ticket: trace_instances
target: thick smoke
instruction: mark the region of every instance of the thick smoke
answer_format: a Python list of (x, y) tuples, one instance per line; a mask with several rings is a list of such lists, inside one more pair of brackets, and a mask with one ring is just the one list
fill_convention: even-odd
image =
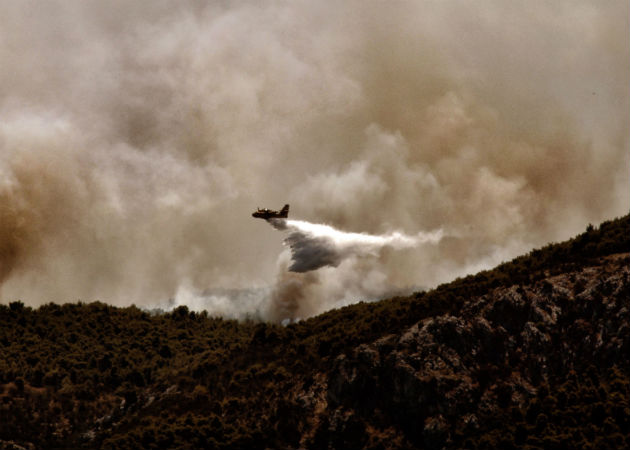
[[(283, 243), (290, 249), (290, 258), (285, 252), (280, 256), (278, 277), (267, 303), (269, 308), (263, 316), (274, 320), (297, 319), (321, 311), (322, 305), (332, 302), (329, 306), (346, 304), (392, 293), (391, 289), (375, 258), (386, 248), (397, 250), (417, 247), (422, 244), (439, 242), (442, 238), (443, 233), (441, 229), (433, 232), (420, 232), (412, 237), (399, 232), (392, 232), (382, 235), (345, 232), (323, 224), (315, 224), (304, 221), (280, 219), (273, 219), (269, 222), (277, 229), (287, 231), (288, 235)], [(328, 270), (327, 276), (322, 272), (303, 274), (325, 267), (337, 268), (343, 261), (348, 261), (345, 268), (353, 274)], [(309, 299), (316, 300), (315, 304), (310, 304)], [(337, 286), (341, 279), (342, 283), (340, 290)]]
[[(172, 2), (164, 0), (113, 2), (55, 1), (4, 2), (0, 20), (0, 302), (20, 299), (31, 305), (78, 300), (154, 306), (185, 304), (231, 317), (300, 318), (343, 304), (434, 284), (492, 265), (547, 242), (567, 238), (591, 224), (629, 211), (630, 44), (626, 1), (506, 2), (502, 0), (397, 2), (370, 1)], [(292, 273), (290, 251), (278, 255), (283, 235), (249, 216), (256, 205), (273, 208), (291, 203), (291, 217), (378, 236), (397, 231), (413, 237), (421, 230), (444, 230), (444, 237), (435, 245), (384, 247), (368, 258), (353, 255), (308, 273)]]

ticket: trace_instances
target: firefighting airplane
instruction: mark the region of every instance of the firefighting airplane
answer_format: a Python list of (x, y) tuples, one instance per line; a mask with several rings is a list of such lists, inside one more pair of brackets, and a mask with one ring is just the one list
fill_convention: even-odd
[(276, 211), (264, 208), (262, 209), (258, 208), (252, 215), (254, 218), (259, 218), (267, 220), (272, 219), (278, 218), (282, 218), (287, 219), (289, 211), (289, 206), (287, 203), (280, 211)]

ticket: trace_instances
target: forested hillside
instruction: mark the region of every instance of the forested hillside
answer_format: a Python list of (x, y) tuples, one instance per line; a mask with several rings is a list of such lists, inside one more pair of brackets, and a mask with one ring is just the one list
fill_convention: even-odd
[(446, 284), (428, 292), (371, 303), (360, 303), (287, 326), (225, 320), (180, 307), (167, 314), (152, 314), (134, 307), (118, 308), (99, 303), (49, 304), (33, 310), (19, 301), (0, 306), (0, 449), (23, 448), (95, 449), (300, 448), (332, 449), (485, 448), (629, 448), (630, 436), (630, 215), (595, 226), (570, 241), (544, 247), (490, 270)]

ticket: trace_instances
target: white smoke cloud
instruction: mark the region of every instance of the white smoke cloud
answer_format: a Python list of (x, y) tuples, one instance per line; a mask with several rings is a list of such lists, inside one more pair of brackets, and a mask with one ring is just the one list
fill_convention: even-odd
[(184, 306), (194, 311), (208, 311), (211, 316), (233, 319), (243, 319), (262, 320), (269, 319), (268, 315), (270, 294), (270, 288), (228, 289), (213, 289), (199, 290), (186, 281), (179, 286), (174, 298), (167, 302), (159, 301), (152, 305), (146, 305), (150, 309), (171, 310), (180, 306)]
[[(561, 0), (553, 2), (458, 1), (388, 2), (377, 1), (173, 2), (162, 0), (123, 1), (3, 2), (0, 27), (0, 302), (19, 300), (34, 306), (50, 301), (100, 300), (119, 305), (150, 305), (175, 299), (183, 304), (214, 296), (214, 300), (194, 305), (231, 317), (304, 317), (332, 307), (420, 286), (433, 286), (472, 270), (484, 268), (548, 242), (568, 238), (593, 223), (627, 213), (630, 202), (630, 42), (627, 22), (630, 6), (622, 1)], [(327, 257), (337, 265), (303, 273), (291, 273), (290, 251), (278, 257), (283, 235), (249, 216), (256, 205), (272, 207), (291, 203), (292, 217), (383, 237), (395, 230), (413, 238), (418, 230), (445, 230), (437, 244), (397, 248), (385, 246), (366, 257), (350, 251)]]
[(284, 243), (289, 249), (278, 256), (276, 280), (272, 288), (199, 291), (187, 283), (181, 285), (173, 301), (166, 305), (167, 310), (184, 305), (193, 310), (207, 310), (213, 315), (230, 318), (248, 318), (279, 321), (294, 320), (310, 316), (334, 307), (339, 307), (361, 300), (374, 300), (390, 294), (400, 293), (400, 289), (391, 285), (382, 269), (381, 252), (386, 249), (398, 250), (414, 248), (424, 244), (436, 244), (442, 239), (443, 231), (421, 232), (414, 235), (392, 232), (382, 235), (374, 235), (340, 231), (331, 226), (290, 219), (269, 219), (269, 224), (287, 234)]

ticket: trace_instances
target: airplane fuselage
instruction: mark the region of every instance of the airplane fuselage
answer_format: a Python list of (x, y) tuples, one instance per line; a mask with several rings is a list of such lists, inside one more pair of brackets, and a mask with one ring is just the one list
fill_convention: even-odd
[(280, 218), (288, 218), (289, 206), (287, 203), (280, 211), (271, 210), (266, 208), (260, 209), (256, 209), (258, 210), (252, 213), (252, 217), (257, 218), (265, 219), (266, 220)]

